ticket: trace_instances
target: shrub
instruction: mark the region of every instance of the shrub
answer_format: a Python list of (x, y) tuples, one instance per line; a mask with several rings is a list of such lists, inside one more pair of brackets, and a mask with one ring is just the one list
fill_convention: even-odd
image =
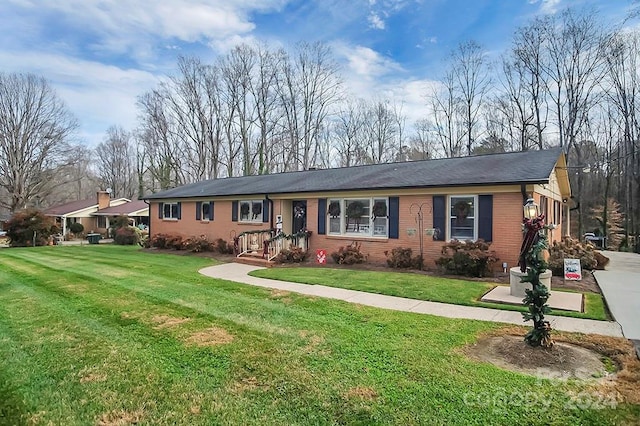
[(183, 245), (184, 249), (195, 253), (202, 252), (207, 252), (211, 251), (215, 248), (215, 244), (209, 241), (205, 234), (198, 237), (191, 237), (184, 240)]
[(598, 262), (595, 256), (595, 247), (589, 243), (582, 243), (578, 240), (569, 237), (565, 237), (559, 242), (557, 241), (553, 243), (549, 250), (548, 266), (554, 275), (562, 276), (564, 272), (564, 258), (580, 259), (581, 268), (585, 270), (591, 270), (597, 267)]
[(76, 237), (84, 231), (84, 227), (81, 223), (77, 222), (73, 223), (72, 223), (69, 228), (70, 230)]
[(128, 228), (130, 225), (130, 220), (128, 216), (121, 215), (110, 218), (110, 225), (107, 234), (109, 236), (114, 236), (114, 240), (118, 229), (124, 228)]
[(387, 263), (389, 267), (396, 268), (415, 268), (422, 269), (423, 260), (420, 255), (413, 257), (411, 248), (395, 247), (391, 252), (385, 251), (385, 255), (387, 256)]
[(170, 235), (167, 237), (166, 244), (166, 248), (171, 249), (177, 250), (181, 250), (184, 248), (184, 244), (183, 239), (181, 236), (177, 235)]
[(216, 240), (215, 247), (218, 252), (222, 254), (233, 254), (234, 250), (233, 248), (233, 244), (229, 244), (225, 239), (219, 238), (220, 239)]
[(305, 252), (302, 248), (297, 246), (294, 246), (289, 249), (282, 250), (275, 258), (274, 261), (277, 263), (300, 263), (306, 260), (307, 256), (307, 252)]
[(442, 256), (436, 260), (436, 264), (446, 272), (451, 274), (478, 277), (483, 277), (491, 273), (493, 264), (499, 260), (494, 251), (490, 250), (490, 244), (480, 239), (474, 242), (470, 241), (463, 242), (454, 240), (444, 245), (442, 249)]
[(51, 236), (59, 232), (52, 218), (46, 216), (40, 211), (33, 209), (27, 209), (16, 213), (10, 218), (6, 225), (7, 236), (12, 247), (18, 247), (33, 246), (35, 236), (35, 245), (40, 246), (47, 245)]
[(149, 242), (150, 247), (155, 247), (161, 249), (171, 249), (170, 242), (174, 237), (172, 234), (159, 233), (154, 235), (150, 239), (150, 244)]
[(361, 244), (354, 242), (347, 246), (340, 247), (338, 251), (331, 253), (331, 256), (336, 263), (339, 264), (351, 265), (352, 264), (365, 263), (366, 257), (361, 251)]
[(139, 229), (135, 227), (123, 227), (116, 230), (114, 238), (114, 243), (120, 245), (134, 245), (140, 243), (141, 234)]
[(608, 257), (604, 256), (601, 252), (597, 251), (595, 251), (594, 256), (596, 260), (596, 265), (594, 269), (600, 270), (604, 270), (607, 265), (609, 264), (610, 260)]

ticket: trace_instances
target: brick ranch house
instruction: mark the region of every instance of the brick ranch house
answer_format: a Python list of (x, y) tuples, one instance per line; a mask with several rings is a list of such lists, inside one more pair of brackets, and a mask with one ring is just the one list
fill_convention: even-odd
[[(384, 164), (217, 179), (190, 184), (148, 195), (151, 237), (160, 233), (187, 237), (204, 235), (211, 239), (221, 238), (229, 241), (238, 236), (253, 240), (243, 242), (244, 252), (251, 241), (262, 248), (262, 243), (275, 244), (270, 238), (278, 231), (294, 235), (304, 228), (312, 232), (305, 244), (312, 253), (322, 248), (329, 254), (355, 241), (361, 243), (361, 249), (372, 262), (385, 262), (385, 252), (397, 247), (410, 247), (417, 255), (422, 238), (426, 266), (433, 266), (445, 242), (453, 239), (490, 241), (500, 260), (499, 268), (505, 261), (509, 267), (516, 265), (522, 239), (521, 227), (524, 201), (532, 195), (550, 222), (559, 226), (549, 234), (550, 241), (559, 240), (569, 228), (568, 201), (571, 195), (565, 156), (561, 148), (545, 150)], [(422, 223), (417, 219), (421, 212)]]

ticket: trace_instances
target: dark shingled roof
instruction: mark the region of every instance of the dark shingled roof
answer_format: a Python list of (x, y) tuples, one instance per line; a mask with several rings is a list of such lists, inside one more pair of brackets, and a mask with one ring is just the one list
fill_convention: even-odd
[(562, 152), (561, 147), (547, 150), (518, 152), (454, 158), (360, 166), (330, 169), (289, 172), (269, 175), (247, 176), (208, 180), (182, 186), (145, 196), (144, 199), (153, 200), (200, 197), (313, 192), (342, 191), (378, 189), (422, 188), (487, 185), (547, 183), (556, 163)]

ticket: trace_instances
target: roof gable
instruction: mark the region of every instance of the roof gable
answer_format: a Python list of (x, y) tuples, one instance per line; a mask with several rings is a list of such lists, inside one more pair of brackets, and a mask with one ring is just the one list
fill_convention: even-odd
[(546, 183), (562, 154), (561, 147), (547, 150), (518, 152), (466, 157), (370, 165), (330, 169), (293, 172), (265, 175), (235, 177), (202, 181), (148, 195), (144, 199), (162, 199), (179, 198), (308, 192), (345, 191), (369, 189), (431, 188), (438, 187), (493, 185), (524, 183)]

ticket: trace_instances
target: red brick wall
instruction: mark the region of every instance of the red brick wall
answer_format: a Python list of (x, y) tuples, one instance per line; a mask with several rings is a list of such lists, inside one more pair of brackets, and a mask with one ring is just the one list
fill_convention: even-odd
[[(326, 249), (327, 255), (356, 240), (360, 243), (362, 251), (369, 256), (370, 261), (383, 263), (386, 259), (385, 251), (390, 251), (396, 247), (411, 247), (415, 255), (419, 253), (420, 242), (418, 235), (408, 236), (407, 229), (418, 229), (415, 217), (415, 206), (410, 214), (411, 204), (423, 204), (423, 228), (428, 229), (433, 227), (432, 212), (432, 195), (399, 196), (400, 206), (399, 239), (359, 238), (323, 235), (317, 234), (318, 200), (311, 198), (307, 200), (307, 227), (313, 233), (310, 239), (310, 249), (314, 255), (316, 249)], [(231, 221), (231, 201), (215, 201), (213, 221), (196, 221), (195, 216), (196, 201), (183, 201), (181, 205), (181, 220), (164, 220), (158, 218), (158, 203), (151, 203), (150, 216), (152, 234), (162, 233), (177, 234), (185, 237), (205, 235), (212, 240), (220, 238), (229, 241), (236, 235), (244, 231), (270, 228), (269, 223), (249, 224)], [(521, 227), (522, 217), (522, 196), (520, 192), (498, 193), (493, 195), (493, 238), (492, 249), (496, 251), (500, 260), (495, 268), (500, 269), (503, 262), (507, 262), (509, 267), (516, 265), (522, 239)], [(435, 260), (439, 257), (444, 241), (433, 241), (432, 236), (423, 235), (423, 245), (426, 264), (430, 267), (435, 266)], [(273, 215), (281, 213), (286, 201), (274, 200)], [(284, 217), (286, 223), (290, 218)], [(285, 233), (289, 231), (285, 225)]]
[[(368, 255), (370, 262), (386, 262), (385, 250), (389, 252), (396, 247), (410, 247), (416, 255), (420, 253), (420, 241), (417, 233), (411, 237), (407, 233), (407, 229), (418, 229), (415, 216), (416, 206), (410, 211), (412, 203), (422, 204), (423, 218), (423, 229), (433, 228), (432, 199), (431, 195), (424, 196), (400, 196), (400, 205), (399, 238), (386, 240), (374, 238), (367, 239), (326, 235), (317, 235), (317, 200), (309, 200), (307, 205), (308, 209), (308, 228), (314, 232), (310, 241), (310, 248), (314, 254), (316, 249), (325, 249), (329, 254), (354, 241), (358, 241), (361, 245), (361, 250)], [(522, 240), (521, 226), (522, 220), (522, 194), (518, 193), (493, 194), (493, 241), (491, 247), (497, 254), (500, 259), (495, 269), (501, 269), (502, 262), (507, 262), (509, 267), (516, 266)], [(436, 259), (440, 257), (444, 241), (434, 241), (432, 236), (423, 235), (423, 245), (425, 264), (429, 267), (434, 267)]]

